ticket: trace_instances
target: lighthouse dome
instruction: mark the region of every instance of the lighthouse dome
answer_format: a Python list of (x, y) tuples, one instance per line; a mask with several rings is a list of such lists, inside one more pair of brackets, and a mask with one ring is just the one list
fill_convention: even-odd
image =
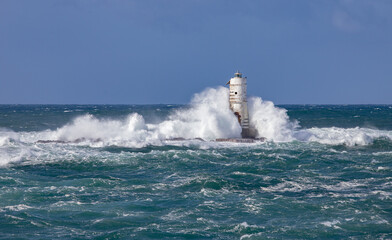
[(235, 78), (236, 77), (242, 78), (242, 72), (241, 74), (238, 70), (235, 74)]

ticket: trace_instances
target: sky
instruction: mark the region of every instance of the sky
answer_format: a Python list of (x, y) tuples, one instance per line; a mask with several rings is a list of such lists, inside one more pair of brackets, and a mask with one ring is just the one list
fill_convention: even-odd
[(392, 104), (392, 0), (246, 0), (240, 1), (226, 0), (58, 0), (0, 0), (0, 104), (187, 104), (194, 94), (210, 87), (224, 86), (238, 69), (248, 78), (248, 95), (261, 97), (277, 104)]

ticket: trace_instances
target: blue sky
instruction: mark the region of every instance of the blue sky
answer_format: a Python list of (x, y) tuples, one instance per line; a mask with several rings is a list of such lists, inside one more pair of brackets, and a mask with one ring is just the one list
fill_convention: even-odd
[(224, 85), (238, 68), (248, 77), (248, 93), (279, 104), (392, 104), (392, 1), (388, 0), (268, 0), (241, 1), (221, 0), (155, 0), (126, 1), (122, 0), (0, 0), (0, 103), (64, 103), (113, 104), (188, 103), (193, 94), (209, 87)]

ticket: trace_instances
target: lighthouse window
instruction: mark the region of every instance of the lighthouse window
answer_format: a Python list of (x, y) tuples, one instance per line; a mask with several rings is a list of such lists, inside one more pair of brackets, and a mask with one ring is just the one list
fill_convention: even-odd
[(237, 92), (234, 93), (237, 94)]

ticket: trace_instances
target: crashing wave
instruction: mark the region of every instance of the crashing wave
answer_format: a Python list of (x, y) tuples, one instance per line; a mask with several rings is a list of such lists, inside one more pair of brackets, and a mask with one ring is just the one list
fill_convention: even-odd
[[(27, 132), (15, 133), (8, 130), (0, 130), (0, 147), (9, 145), (10, 139), (28, 143), (43, 143), (48, 142), (85, 144), (98, 147), (111, 145), (137, 147), (143, 147), (149, 145), (164, 145), (166, 140), (181, 139), (201, 139), (209, 141), (221, 138), (241, 138), (241, 128), (236, 117), (229, 108), (229, 92), (227, 88), (219, 87), (217, 88), (209, 88), (200, 93), (194, 95), (189, 107), (175, 110), (165, 119), (156, 124), (146, 123), (142, 115), (135, 113), (131, 113), (123, 120), (105, 119), (99, 119), (89, 114), (77, 117), (71, 122), (53, 131), (49, 130), (38, 132)], [(277, 107), (271, 101), (264, 101), (259, 97), (251, 97), (248, 101), (250, 123), (258, 132), (258, 137), (265, 137), (268, 141), (281, 142), (299, 141), (304, 142), (317, 142), (325, 144), (365, 145), (371, 143), (374, 139), (382, 137), (392, 139), (392, 132), (363, 128), (340, 128), (334, 127), (301, 129), (296, 121), (290, 120), (285, 109)]]

